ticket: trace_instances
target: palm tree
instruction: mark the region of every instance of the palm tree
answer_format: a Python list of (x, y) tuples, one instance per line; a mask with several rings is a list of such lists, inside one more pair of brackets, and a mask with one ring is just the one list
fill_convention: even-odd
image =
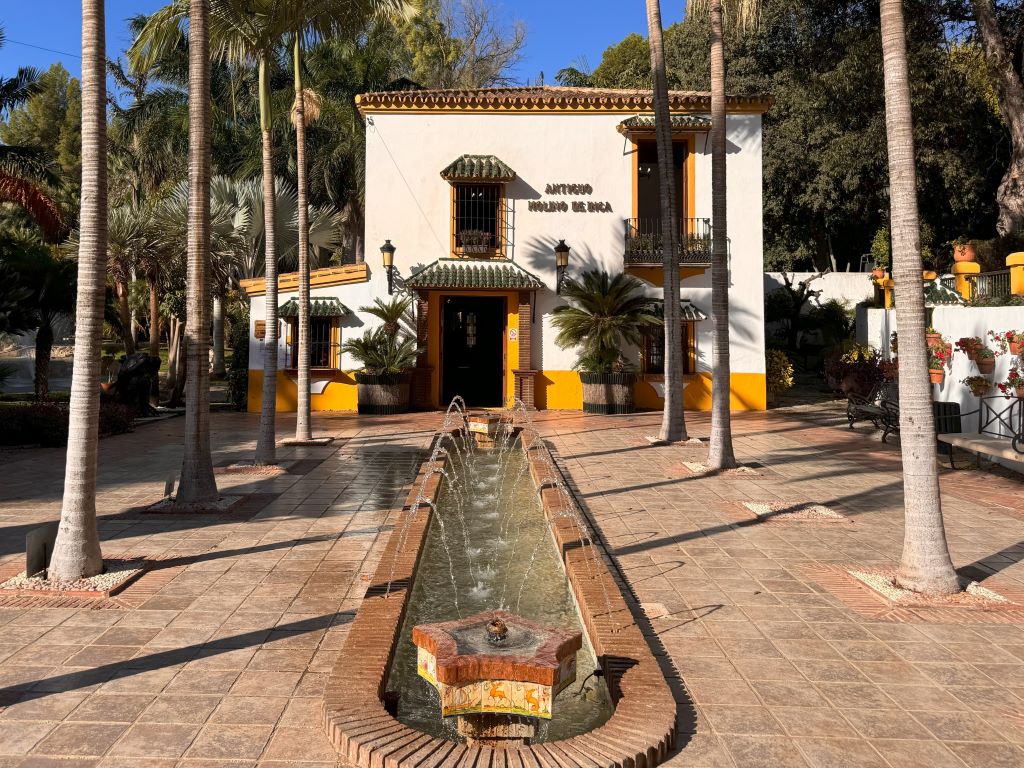
[(554, 310), (552, 324), (558, 331), (555, 341), (562, 348), (581, 348), (580, 362), (576, 366), (587, 370), (610, 372), (620, 365), (623, 345), (628, 344), (639, 346), (643, 341), (643, 332), (645, 328), (662, 324), (662, 320), (653, 313), (651, 300), (644, 295), (643, 282), (630, 275), (619, 273), (612, 277), (607, 272), (594, 270), (583, 273), (579, 280), (568, 278), (563, 284), (562, 295), (573, 304), (559, 306)]
[[(901, 290), (896, 307), (896, 318), (900, 333), (900, 440), (903, 465), (905, 521), (904, 546), (896, 581), (907, 590), (934, 594), (949, 594), (959, 591), (959, 582), (952, 564), (945, 535), (937, 470), (936, 437), (928, 373), (924, 297), (921, 290)], [(880, 0), (884, 79), (889, 162), (893, 277), (899, 286), (919, 286), (922, 267), (909, 74), (902, 0)]]
[(68, 442), (61, 518), (48, 572), (52, 580), (69, 581), (98, 574), (103, 566), (96, 519), (96, 491), (101, 349), (106, 284), (107, 178), (105, 13), (104, 0), (82, 0), (82, 174), (75, 340), (76, 352), (73, 365)]
[[(257, 465), (276, 464), (276, 402), (278, 329), (278, 255), (273, 223), (275, 219), (270, 65), (283, 36), (301, 26), (302, 3), (290, 3), (279, 0), (220, 0), (209, 14), (208, 37), (212, 55), (219, 60), (237, 65), (256, 64), (258, 71), (258, 97), (262, 153), (264, 236), (266, 330), (260, 425), (257, 437), (255, 460)], [(181, 40), (183, 26), (188, 19), (189, 5), (187, 0), (175, 0), (151, 16), (129, 51), (129, 57), (143, 64), (175, 48)]]
[(663, 291), (665, 302), (664, 332), (665, 350), (665, 392), (662, 424), (658, 439), (664, 442), (676, 442), (687, 438), (684, 412), (683, 391), (682, 330), (679, 301), (680, 285), (678, 240), (680, 235), (679, 219), (676, 195), (675, 170), (660, 5), (660, 0), (647, 0), (647, 13), (652, 74), (653, 102), (655, 116), (661, 212), (662, 238), (664, 246), (663, 261)]
[(209, 0), (190, 0), (189, 38), (189, 179), (187, 289), (185, 348), (187, 357), (185, 391), (186, 405), (183, 461), (176, 504), (189, 507), (208, 505), (218, 500), (218, 491), (214, 477), (209, 429), (209, 372), (208, 360), (210, 341), (209, 313), (210, 305), (210, 236), (211, 118), (209, 39)]
[(306, 127), (319, 117), (319, 97), (303, 88), (302, 69), (302, 54), (304, 37), (316, 37), (329, 30), (341, 29), (345, 24), (358, 24), (371, 15), (397, 14), (407, 17), (415, 4), (400, 0), (359, 0), (355, 2), (339, 2), (335, 0), (306, 0), (304, 26), (293, 34), (293, 70), (295, 94), (292, 115), (296, 138), (296, 168), (298, 195), (298, 256), (299, 294), (297, 375), (297, 410), (295, 443), (309, 442), (313, 440), (311, 426), (310, 369), (310, 292), (308, 194), (306, 147)]
[(711, 31), (711, 116), (712, 190), (712, 309), (713, 331), (712, 406), (708, 465), (715, 469), (733, 468), (737, 465), (733, 447), (731, 425), (731, 382), (729, 312), (729, 267), (727, 213), (728, 204), (727, 187), (726, 67), (725, 62), (724, 17), (727, 10), (732, 21), (738, 28), (749, 28), (756, 24), (760, 11), (760, 0), (693, 0), (688, 9), (697, 14), (709, 11)]

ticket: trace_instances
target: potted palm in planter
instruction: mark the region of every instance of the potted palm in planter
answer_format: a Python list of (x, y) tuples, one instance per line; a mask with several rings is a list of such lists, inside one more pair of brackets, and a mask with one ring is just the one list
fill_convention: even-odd
[(415, 338), (401, 327), (411, 304), (411, 299), (396, 298), (388, 302), (376, 301), (374, 306), (360, 309), (385, 321), (382, 325), (367, 331), (360, 337), (351, 338), (342, 345), (342, 351), (356, 359), (362, 366), (363, 370), (355, 374), (357, 386), (357, 409), (360, 414), (379, 415), (403, 413), (409, 410), (411, 377), (410, 370), (415, 366), (419, 349)]
[(661, 324), (661, 320), (652, 312), (651, 300), (644, 295), (641, 280), (621, 272), (612, 277), (606, 271), (584, 272), (578, 281), (569, 277), (563, 284), (562, 295), (572, 303), (554, 309), (552, 324), (558, 331), (555, 341), (561, 348), (580, 348), (580, 356), (575, 366), (579, 370), (583, 389), (583, 412), (599, 414), (619, 414), (632, 412), (635, 375), (622, 357), (623, 344), (640, 345), (644, 328)]

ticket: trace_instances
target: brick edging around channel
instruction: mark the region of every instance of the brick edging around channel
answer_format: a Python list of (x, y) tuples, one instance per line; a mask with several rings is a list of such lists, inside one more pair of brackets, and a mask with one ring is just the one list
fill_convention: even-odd
[(428, 460), (420, 469), (327, 684), (322, 711), (327, 733), (341, 756), (366, 768), (485, 768), (521, 765), (526, 768), (650, 768), (665, 759), (676, 743), (676, 704), (670, 689), (604, 560), (602, 549), (576, 521), (583, 520), (573, 499), (550, 483), (551, 461), (547, 447), (536, 438), (528, 450), (531, 474), (540, 491), (545, 514), (562, 557), (585, 626), (612, 695), (614, 710), (607, 722), (586, 734), (555, 742), (504, 749), (458, 743), (441, 739), (405, 726), (388, 712), (383, 702), (387, 677), (405, 616), (406, 603), (429, 526), (431, 507), (421, 502), (420, 490), (426, 480), (422, 497), (434, 503), (442, 479)]

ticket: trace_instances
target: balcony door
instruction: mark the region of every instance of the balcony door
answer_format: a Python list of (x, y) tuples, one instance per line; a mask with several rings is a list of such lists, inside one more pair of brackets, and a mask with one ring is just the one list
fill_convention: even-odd
[[(639, 225), (641, 230), (660, 233), (661, 221), (661, 206), (660, 183), (658, 168), (657, 146), (655, 141), (644, 139), (637, 142), (637, 209), (635, 215), (643, 223)], [(680, 221), (685, 222), (687, 215), (687, 203), (686, 164), (688, 153), (688, 144), (684, 141), (673, 141), (674, 178), (676, 185), (676, 197)]]

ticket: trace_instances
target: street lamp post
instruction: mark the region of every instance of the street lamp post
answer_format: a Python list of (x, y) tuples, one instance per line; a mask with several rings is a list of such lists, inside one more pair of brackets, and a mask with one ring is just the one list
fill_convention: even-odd
[(388, 238), (380, 248), (384, 267), (387, 275), (388, 287), (388, 294), (392, 296), (394, 288), (394, 256), (396, 248)]
[(562, 286), (564, 281), (569, 259), (570, 248), (563, 239), (554, 247), (557, 274), (556, 281), (556, 295), (561, 295)]

